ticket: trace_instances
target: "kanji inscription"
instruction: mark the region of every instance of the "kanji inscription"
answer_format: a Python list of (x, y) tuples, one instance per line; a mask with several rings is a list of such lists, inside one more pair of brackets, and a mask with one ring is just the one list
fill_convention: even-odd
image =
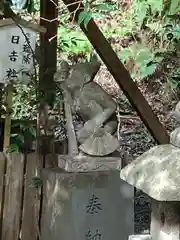
[[(95, 215), (99, 214), (102, 210), (103, 212), (103, 206), (101, 202), (99, 197), (94, 193), (91, 194), (93, 195), (89, 198), (88, 203), (86, 206), (86, 214)], [(101, 231), (97, 228), (95, 231), (91, 229), (88, 230), (86, 234), (86, 239), (89, 240), (100, 240), (102, 239), (102, 235)]]
[(102, 207), (102, 205), (99, 198), (93, 193), (91, 198), (90, 198), (87, 206), (86, 207), (86, 213), (93, 214), (91, 215), (96, 214), (103, 210)]
[(25, 73), (30, 73), (25, 75), (29, 76), (34, 72), (33, 59), (33, 52), (35, 49), (36, 36), (36, 32), (34, 30), (27, 28), (22, 27), (23, 31), (18, 26), (14, 25), (10, 25), (2, 28), (0, 28), (0, 36), (1, 34), (0, 42), (1, 46), (3, 46), (0, 53), (0, 83), (7, 83), (12, 80), (18, 80), (24, 79), (23, 77)]
[(96, 229), (94, 233), (92, 230), (89, 230), (86, 235), (86, 239), (89, 240), (101, 240), (102, 239), (102, 235), (98, 229)]

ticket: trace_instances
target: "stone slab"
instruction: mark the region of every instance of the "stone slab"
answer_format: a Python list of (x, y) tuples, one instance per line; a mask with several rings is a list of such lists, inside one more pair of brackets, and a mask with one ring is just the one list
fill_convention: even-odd
[(135, 189), (123, 181), (119, 177), (119, 171), (115, 170), (74, 173), (63, 173), (58, 169), (45, 169), (43, 173), (44, 204), (43, 208), (42, 219), (41, 240), (73, 240), (122, 240), (127, 240), (129, 235), (134, 233), (134, 206), (133, 199)]
[(121, 158), (117, 157), (100, 157), (80, 156), (82, 155), (77, 156), (59, 155), (58, 156), (58, 166), (63, 169), (69, 172), (80, 172), (91, 171), (95, 171), (100, 170), (98, 171), (111, 170), (116, 170), (114, 169), (120, 170), (121, 168), (122, 162)]

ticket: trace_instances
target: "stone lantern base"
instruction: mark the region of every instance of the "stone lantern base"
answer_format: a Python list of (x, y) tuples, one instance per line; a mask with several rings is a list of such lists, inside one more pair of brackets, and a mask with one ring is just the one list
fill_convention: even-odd
[(151, 228), (150, 230), (152, 239), (155, 240), (178, 240), (180, 239), (179, 234), (180, 236), (180, 203), (175, 201), (173, 202), (170, 201), (166, 202), (163, 201), (161, 202), (152, 199), (152, 204), (151, 223)]

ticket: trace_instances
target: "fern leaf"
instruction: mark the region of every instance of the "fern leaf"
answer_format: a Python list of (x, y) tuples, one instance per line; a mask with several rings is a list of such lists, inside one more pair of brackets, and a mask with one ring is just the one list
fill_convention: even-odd
[(145, 25), (150, 28), (150, 30), (156, 34), (160, 33), (161, 31), (162, 33), (163, 27), (159, 22), (151, 22), (153, 23), (149, 23)]
[(133, 57), (133, 53), (131, 48), (130, 47), (128, 48), (124, 48), (121, 53), (121, 59), (124, 64), (128, 59), (129, 57)]
[(134, 0), (133, 9), (134, 7), (135, 20), (140, 27), (141, 27), (145, 18), (147, 14), (148, 6), (147, 2), (138, 0), (136, 0), (135, 2)]

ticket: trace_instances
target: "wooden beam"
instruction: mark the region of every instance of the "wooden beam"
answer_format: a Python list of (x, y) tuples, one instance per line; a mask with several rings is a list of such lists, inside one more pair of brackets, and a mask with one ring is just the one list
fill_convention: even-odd
[[(10, 141), (11, 125), (11, 114), (8, 113), (6, 116), (5, 120), (4, 133), (4, 137), (3, 150), (5, 153), (10, 146)], [(6, 89), (7, 95), (6, 99), (6, 103), (8, 108), (8, 110), (12, 111), (12, 107), (13, 93), (13, 85), (11, 84), (9, 84)]]
[[(40, 17), (41, 15), (40, 25), (46, 28), (46, 33), (41, 33), (40, 38), (40, 54), (41, 52), (40, 61), (40, 90), (44, 96), (44, 99), (49, 100), (50, 100), (55, 93), (55, 85), (53, 80), (53, 76), (56, 71), (57, 57), (57, 23), (58, 11), (56, 6), (54, 5), (57, 4), (58, 6), (58, 0), (51, 1), (47, 0), (41, 0), (40, 3)], [(47, 104), (49, 104), (48, 101)]]
[[(54, 75), (56, 71), (57, 59), (57, 27), (58, 7), (57, 9), (58, 4), (58, 0), (48, 1), (50, 0), (40, 0), (40, 16), (41, 18), (40, 25), (46, 28), (46, 33), (41, 33), (40, 38), (40, 65), (39, 74), (40, 72), (39, 79), (39, 101), (40, 101), (38, 125), (38, 137), (40, 137), (38, 143), (38, 150), (40, 150), (40, 145), (44, 143), (39, 129), (42, 124), (41, 120), (43, 120), (47, 126), (43, 126), (44, 130), (48, 132), (51, 127), (49, 123), (49, 107), (52, 109), (55, 101), (56, 91), (56, 86), (54, 80)], [(50, 151), (53, 155), (54, 149), (54, 141), (53, 136), (49, 135), (45, 137), (48, 141)], [(39, 116), (43, 116), (47, 119), (43, 119)], [(49, 129), (45, 129), (45, 127), (48, 128)]]
[[(113, 50), (111, 46), (102, 33), (96, 24), (92, 18), (85, 29), (83, 22), (80, 26), (83, 31), (97, 52), (120, 87), (132, 105), (138, 113), (144, 123), (156, 141), (160, 144), (164, 144), (169, 143), (169, 136), (167, 132), (163, 126), (153, 112), (151, 108), (146, 100), (138, 88), (136, 84), (132, 79), (129, 73), (126, 69)], [(82, 5), (79, 6), (79, 1), (75, 5), (73, 0), (62, 0), (67, 6), (71, 14), (76, 12), (75, 20), (77, 21), (79, 13), (83, 10), (84, 6)], [(79, 7), (81, 10), (76, 11)]]

